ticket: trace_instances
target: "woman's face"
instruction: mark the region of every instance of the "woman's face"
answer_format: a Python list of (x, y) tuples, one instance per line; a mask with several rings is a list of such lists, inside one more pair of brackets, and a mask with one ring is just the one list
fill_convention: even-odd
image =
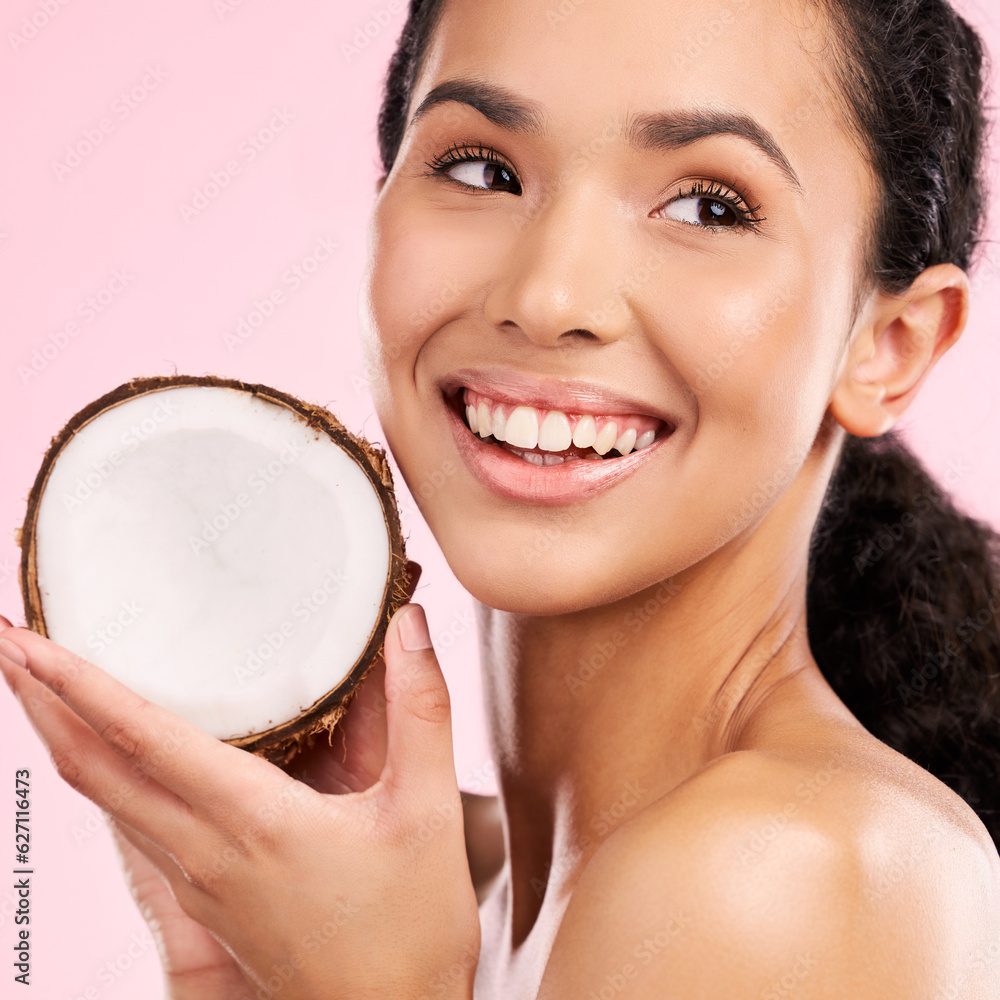
[[(370, 260), (360, 310), (375, 402), (390, 449), (457, 578), (481, 602), (503, 610), (550, 614), (592, 607), (633, 594), (693, 565), (798, 497), (794, 482), (816, 436), (846, 356), (860, 239), (873, 204), (869, 175), (826, 82), (830, 75), (825, 27), (801, 0), (740, 0), (707, 7), (701, 0), (447, 0), (412, 99), (409, 126), (373, 211)], [(505, 444), (484, 441), (466, 426), (466, 404), (500, 416)], [(455, 82), (449, 96), (413, 115), (433, 90)], [(620, 457), (609, 441), (640, 448)], [(538, 423), (543, 447), (529, 447)]]

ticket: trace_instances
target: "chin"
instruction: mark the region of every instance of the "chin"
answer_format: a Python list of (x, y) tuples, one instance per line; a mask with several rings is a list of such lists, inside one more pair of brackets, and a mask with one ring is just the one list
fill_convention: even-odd
[[(452, 572), (472, 597), (487, 607), (511, 613), (542, 616), (570, 614), (613, 603), (659, 581), (637, 581), (631, 573), (624, 577), (622, 563), (609, 560), (603, 548), (569, 536), (559, 537), (557, 527), (518, 526), (510, 523), (484, 531), (481, 525), (469, 525), (463, 530), (436, 531), (432, 528)], [(626, 556), (629, 566), (635, 563)]]

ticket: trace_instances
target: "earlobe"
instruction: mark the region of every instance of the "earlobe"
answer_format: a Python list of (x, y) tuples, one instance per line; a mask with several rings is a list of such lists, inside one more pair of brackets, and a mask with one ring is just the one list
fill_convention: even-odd
[(905, 292), (895, 295), (878, 293), (864, 325), (857, 330), (845, 355), (844, 366), (830, 401), (831, 413), (848, 432), (861, 437), (877, 436), (890, 430), (914, 400), (922, 384), (939, 359), (959, 338), (967, 322), (969, 289), (966, 273), (951, 263), (926, 268)]

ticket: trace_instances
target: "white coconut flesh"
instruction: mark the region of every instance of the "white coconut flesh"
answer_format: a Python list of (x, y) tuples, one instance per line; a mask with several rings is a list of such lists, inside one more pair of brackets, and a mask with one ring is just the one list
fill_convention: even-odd
[(345, 683), (371, 646), (393, 588), (393, 554), (384, 501), (361, 465), (330, 434), (314, 427), (296, 410), (243, 390), (215, 385), (182, 385), (125, 398), (74, 430), (50, 466), (33, 520), (34, 574), (47, 636), (95, 663), (144, 697), (176, 713), (219, 738), (239, 742), (296, 721)]

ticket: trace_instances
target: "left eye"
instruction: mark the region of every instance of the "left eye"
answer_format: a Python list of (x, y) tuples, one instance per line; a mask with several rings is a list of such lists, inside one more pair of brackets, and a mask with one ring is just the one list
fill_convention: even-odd
[(725, 202), (702, 195), (694, 195), (677, 199), (664, 207), (661, 213), (677, 220), (695, 225), (711, 227), (726, 227), (737, 226), (742, 221), (736, 211)]
[(471, 160), (455, 164), (448, 168), (446, 173), (454, 179), (473, 187), (489, 190), (504, 190), (519, 193), (520, 188), (513, 174), (503, 165), (485, 160)]

